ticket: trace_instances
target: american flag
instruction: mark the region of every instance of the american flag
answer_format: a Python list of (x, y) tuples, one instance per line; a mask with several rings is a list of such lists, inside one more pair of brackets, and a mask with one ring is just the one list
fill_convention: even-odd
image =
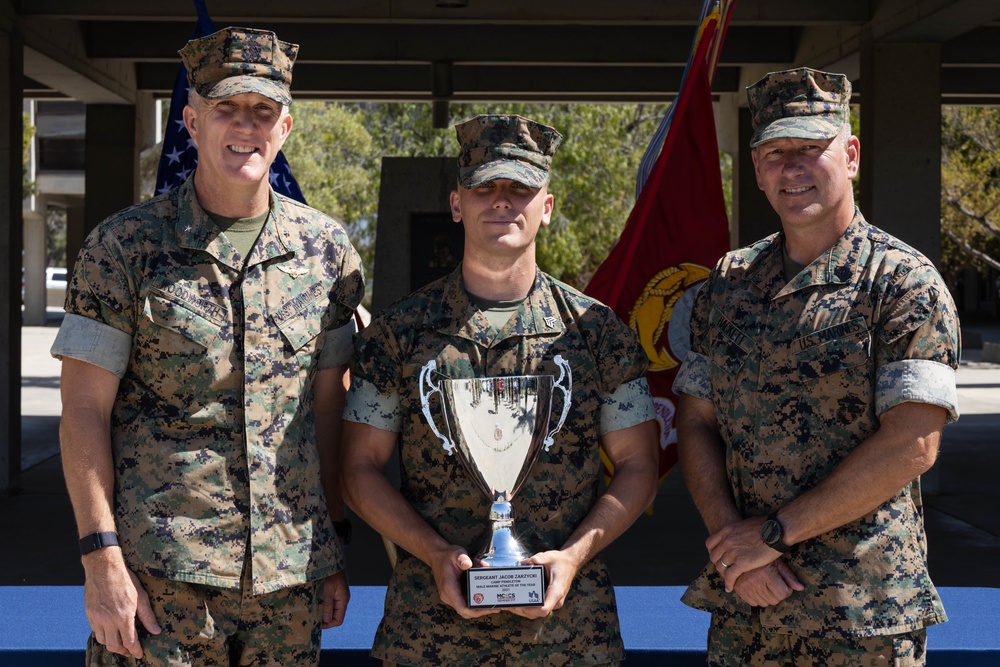
[[(157, 174), (155, 192), (161, 194), (183, 183), (194, 170), (197, 164), (197, 149), (184, 124), (182, 112), (188, 100), (187, 71), (181, 63), (174, 85)], [(283, 153), (279, 152), (271, 166), (269, 177), (271, 186), (275, 191), (305, 204), (305, 198)], [(215, 32), (214, 24), (208, 15), (204, 0), (193, 0), (199, 19), (191, 38), (196, 39)]]

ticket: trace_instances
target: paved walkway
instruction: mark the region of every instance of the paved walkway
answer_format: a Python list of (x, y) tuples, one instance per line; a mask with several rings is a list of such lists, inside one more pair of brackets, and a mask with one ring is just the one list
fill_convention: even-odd
[[(1000, 586), (1000, 483), (996, 480), (1000, 464), (1000, 364), (982, 363), (980, 350), (966, 349), (958, 378), (961, 419), (946, 429), (938, 464), (924, 479), (931, 576), (939, 586)], [(76, 543), (76, 531), (63, 479), (57, 441), (60, 403), (58, 389), (59, 364), (47, 355), (58, 324), (50, 321), (50, 326), (23, 328), (23, 463), (22, 492), (0, 500), (0, 533), (6, 537), (0, 552), (0, 585), (80, 585), (84, 581)], [(678, 473), (673, 473), (660, 490), (653, 515), (642, 515), (635, 526), (605, 551), (616, 585), (684, 585), (692, 579), (706, 561), (703, 543), (706, 534)], [(379, 537), (356, 519), (354, 543), (348, 553), (351, 582), (357, 585), (385, 585), (390, 571)], [(987, 341), (1000, 343), (1000, 323), (968, 327)]]

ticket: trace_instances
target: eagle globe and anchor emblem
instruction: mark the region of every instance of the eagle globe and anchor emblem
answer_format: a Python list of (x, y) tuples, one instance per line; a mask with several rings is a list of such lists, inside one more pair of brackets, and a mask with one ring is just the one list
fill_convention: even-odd
[[(649, 361), (649, 373), (674, 370), (682, 363), (690, 348), (690, 317), (696, 293), (711, 271), (706, 267), (691, 263), (682, 263), (677, 266), (669, 267), (655, 274), (648, 282), (630, 311), (628, 324), (637, 334)], [(675, 406), (671, 398), (653, 395), (656, 419), (660, 427), (660, 446), (663, 451), (676, 443), (677, 437), (674, 425)]]

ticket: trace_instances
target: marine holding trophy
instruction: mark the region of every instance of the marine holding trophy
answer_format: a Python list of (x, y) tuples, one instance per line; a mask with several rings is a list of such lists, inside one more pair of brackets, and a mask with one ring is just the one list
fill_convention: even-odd
[[(598, 553), (630, 525), (654, 497), (656, 482), (656, 433), (652, 402), (644, 376), (647, 361), (636, 335), (610, 309), (539, 270), (535, 263), (535, 234), (550, 222), (555, 199), (548, 191), (549, 167), (562, 135), (552, 128), (518, 116), (482, 115), (459, 125), (459, 184), (449, 197), (454, 221), (465, 226), (464, 258), (458, 270), (390, 306), (356, 337), (350, 390), (345, 409), (342, 476), (347, 502), (361, 517), (400, 548), (371, 655), (400, 665), (613, 665), (624, 658), (612, 583)], [(609, 486), (602, 490), (599, 448), (603, 447), (617, 471)], [(397, 490), (384, 471), (399, 442), (401, 487)]]

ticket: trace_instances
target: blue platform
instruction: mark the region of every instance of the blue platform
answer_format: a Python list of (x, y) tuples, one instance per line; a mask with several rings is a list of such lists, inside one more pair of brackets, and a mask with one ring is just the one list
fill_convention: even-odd
[[(7, 667), (81, 667), (89, 630), (84, 612), (82, 587), (0, 587), (0, 665)], [(684, 667), (704, 665), (708, 615), (688, 608), (679, 602), (683, 587), (636, 587), (616, 588), (629, 667), (658, 666)], [(929, 628), (928, 667), (1000, 667), (1000, 588), (941, 588), (941, 594), (950, 619), (949, 623)], [(360, 586), (352, 588), (352, 597), (345, 625), (324, 632), (322, 666), (365, 666), (382, 664), (369, 658), (368, 653), (382, 610), (385, 587)]]

